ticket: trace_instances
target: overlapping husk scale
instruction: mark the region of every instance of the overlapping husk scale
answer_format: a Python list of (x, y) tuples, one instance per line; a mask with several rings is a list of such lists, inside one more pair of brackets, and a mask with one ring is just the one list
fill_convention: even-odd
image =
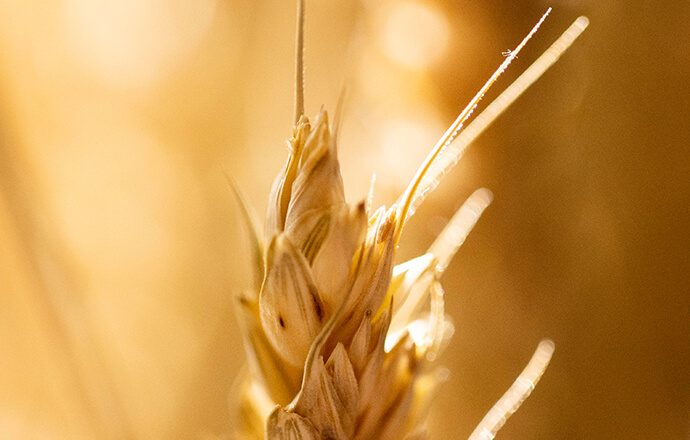
[(429, 290), (436, 279), (425, 275), (434, 264), (428, 257), (412, 264), (417, 270), (398, 270), (394, 278), (393, 261), (396, 245), (397, 218), (395, 209), (370, 212), (363, 201), (353, 205), (346, 203), (337, 156), (336, 138), (331, 133), (326, 112), (322, 110), (311, 123), (302, 115), (294, 129), (293, 137), (287, 141), (289, 156), (285, 167), (276, 179), (269, 198), (264, 239), (255, 234), (253, 243), (257, 256), (255, 270), (257, 281), (255, 288), (239, 297), (238, 311), (250, 364), (236, 391), (240, 398), (234, 409), (237, 437), (245, 439), (378, 439), (425, 438), (424, 424), (430, 394), (434, 387), (433, 373), (425, 356), (429, 345), (414, 342), (406, 327), (407, 321), (423, 315), (408, 313), (395, 338), (388, 331), (399, 310), (398, 300), (404, 301), (411, 289)]

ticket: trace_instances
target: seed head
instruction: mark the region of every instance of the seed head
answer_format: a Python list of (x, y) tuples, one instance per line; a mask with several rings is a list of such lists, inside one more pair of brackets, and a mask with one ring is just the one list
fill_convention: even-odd
[[(373, 211), (365, 200), (350, 204), (346, 201), (337, 156), (336, 136), (331, 133), (327, 112), (322, 109), (311, 123), (303, 113), (302, 57), (303, 1), (299, 1), (298, 14), (296, 109), (294, 133), (287, 142), (288, 160), (273, 184), (269, 198), (263, 239), (258, 232), (245, 205), (244, 213), (252, 231), (252, 245), (255, 256), (255, 287), (240, 296), (238, 311), (250, 367), (238, 385), (237, 434), (240, 439), (426, 439), (425, 421), (437, 379), (432, 364), (454, 330), (445, 317), (440, 276), (493, 197), (490, 191), (480, 188), (465, 202), (425, 255), (394, 267), (395, 252), (405, 222), (440, 179), (459, 158), (467, 144), (544, 71), (586, 27), (586, 19), (580, 19), (531, 68), (528, 79), (521, 77), (489, 106), (489, 117), (481, 115), (465, 131), (459, 132), (485, 92), (534, 33), (545, 17), (507, 58), (435, 147), (401, 198), (393, 206)], [(543, 342), (521, 376), (477, 428), (470, 439), (491, 438), (531, 391), (547, 365), (553, 351), (552, 342)]]

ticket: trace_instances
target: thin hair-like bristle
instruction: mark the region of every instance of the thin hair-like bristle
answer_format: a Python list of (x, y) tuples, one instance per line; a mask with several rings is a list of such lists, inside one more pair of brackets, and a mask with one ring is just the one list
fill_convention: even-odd
[(581, 34), (588, 27), (589, 20), (585, 17), (579, 17), (562, 35), (503, 92), (486, 107), (455, 139), (437, 158), (433, 166), (423, 178), (421, 183), (415, 194), (408, 215), (408, 219), (430, 192), (434, 190), (443, 178), (457, 163), (465, 152), (468, 145), (472, 142), (502, 114), (513, 102), (548, 70)]
[(237, 185), (226, 170), (224, 170), (224, 176), (239, 206), (242, 219), (249, 234), (251, 251), (253, 258), (253, 279), (256, 293), (259, 291), (264, 275), (263, 271), (264, 267), (264, 260), (261, 231), (257, 220), (248, 203)]
[(521, 405), (531, 393), (543, 374), (551, 359), (555, 347), (553, 342), (549, 340), (541, 341), (529, 362), (525, 368), (513, 384), (485, 416), (477, 427), (470, 436), (468, 440), (489, 440), (493, 439), (498, 431), (502, 428), (506, 421)]
[(333, 125), (333, 133), (332, 137), (337, 144), (338, 139), (339, 141), (340, 128), (342, 124), (343, 112), (344, 104), (347, 97), (348, 90), (346, 85), (342, 84), (336, 105), (334, 113), (332, 127)]
[[(430, 294), (431, 307), (432, 311), (431, 318), (432, 328), (438, 330), (430, 332), (437, 337), (443, 327), (444, 315), (438, 311), (443, 309), (443, 291), (437, 281), (440, 277), (479, 219), (484, 211), (492, 202), (493, 196), (489, 189), (482, 188), (473, 193), (463, 204), (444, 228), (430, 247), (426, 255), (431, 256), (434, 262), (435, 281)], [(397, 312), (396, 319), (403, 321), (411, 321), (419, 304), (426, 299), (429, 292), (420, 289), (410, 293)]]
[(398, 223), (396, 234), (396, 242), (398, 241), (409, 212), (412, 201), (422, 180), (427, 173), (438, 156), (455, 138), (484, 95), (498, 78), (506, 69), (526, 44), (536, 32), (551, 11), (549, 7), (537, 23), (520, 43), (506, 58), (451, 125), (432, 150), (418, 170), (410, 184), (404, 192), (398, 205), (398, 209), (397, 213)]
[(437, 260), (436, 271), (439, 275), (443, 273), (464, 241), (479, 219), (486, 208), (489, 206), (493, 199), (493, 195), (491, 191), (485, 188), (480, 188), (473, 193), (463, 204), (436, 239), (431, 246), (428, 251)]
[(431, 340), (426, 355), (428, 361), (434, 361), (440, 350), (444, 337), (446, 317), (445, 316), (445, 311), (444, 290), (439, 282), (434, 282), (430, 289), (430, 332)]
[(366, 212), (370, 215), (372, 208), (375, 186), (376, 179), (376, 175), (374, 172), (371, 177), (369, 189), (366, 200)]
[(297, 5), (297, 25), (296, 36), (295, 59), (295, 98), (294, 121), (295, 126), (299, 121), (300, 117), (305, 114), (304, 105), (304, 26), (305, 0), (298, 0)]

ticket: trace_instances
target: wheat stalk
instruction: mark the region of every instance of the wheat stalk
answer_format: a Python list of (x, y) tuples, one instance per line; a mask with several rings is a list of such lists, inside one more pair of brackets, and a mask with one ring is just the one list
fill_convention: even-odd
[[(304, 115), (303, 66), (304, 1), (299, 0), (296, 57), (295, 124), (292, 137), (287, 141), (289, 156), (270, 193), (263, 238), (244, 203), (243, 214), (251, 230), (256, 284), (238, 299), (238, 315), (250, 364), (236, 391), (237, 437), (251, 439), (409, 439), (426, 438), (425, 421), (436, 380), (431, 366), (452, 333), (452, 326), (445, 321), (440, 276), (493, 197), (488, 189), (477, 190), (459, 210), (425, 255), (394, 267), (393, 260), (403, 227), (418, 205), (460, 157), (468, 143), (484, 129), (558, 58), (586, 27), (586, 18), (579, 18), (563, 36), (464, 131), (460, 131), (489, 87), (513, 60), (546, 17), (548, 11), (489, 79), (427, 157), (405, 192), (393, 206), (374, 210), (364, 201), (352, 205), (346, 203), (337, 155), (336, 135), (332, 134), (327, 113), (323, 110), (311, 121)], [(490, 439), (533, 389), (551, 358), (553, 342), (543, 341), (523, 373), (472, 434), (472, 439)]]

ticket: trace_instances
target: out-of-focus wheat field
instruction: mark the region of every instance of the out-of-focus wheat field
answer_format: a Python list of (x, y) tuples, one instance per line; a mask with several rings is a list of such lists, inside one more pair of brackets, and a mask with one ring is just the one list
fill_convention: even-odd
[[(686, 439), (690, 437), (690, 211), (690, 3), (610, 0), (448, 1), (429, 0), (337, 1), (307, 0), (306, 113), (314, 115), (322, 105), (333, 110), (343, 83), (349, 86), (339, 150), (348, 198), (355, 200), (366, 196), (372, 172), (377, 174), (375, 204), (392, 204), (443, 131), (549, 5), (553, 14), (485, 100), (485, 104), (521, 72), (579, 15), (588, 15), (591, 26), (567, 54), (474, 144), (463, 160), (419, 210), (403, 235), (399, 261), (421, 254), (465, 198), (477, 187), (490, 187), (496, 198), (443, 277), (448, 311), (457, 331), (440, 361), (451, 373), (439, 391), (429, 425), (434, 440), (465, 438), (517, 375), (542, 337), (556, 341), (556, 355), (536, 391), (499, 434), (500, 439)], [(0, 3), (0, 439), (206, 439), (229, 432), (228, 397), (245, 360), (232, 309), (233, 296), (250, 285), (247, 239), (223, 173), (231, 176), (261, 218), (272, 179), (287, 157), (284, 141), (292, 132), (294, 1), (204, 0), (5, 0)]]

